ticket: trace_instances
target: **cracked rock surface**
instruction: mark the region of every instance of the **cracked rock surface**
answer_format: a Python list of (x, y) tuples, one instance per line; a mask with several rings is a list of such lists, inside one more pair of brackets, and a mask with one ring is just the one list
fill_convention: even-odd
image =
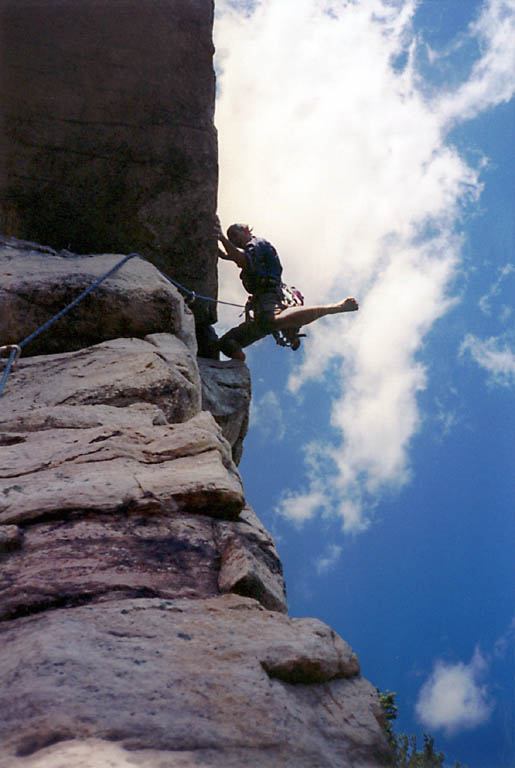
[(198, 361), (202, 384), (202, 407), (212, 413), (221, 427), (224, 435), (233, 447), (233, 453), (234, 461), (238, 464), (243, 451), (243, 442), (248, 428), (251, 387), (250, 375), (246, 366), (235, 360), (224, 362), (199, 357)]
[[(193, 315), (184, 304), (178, 291), (150, 262), (136, 256), (127, 261), (74, 308), (28, 344), (23, 353), (32, 355), (72, 351), (106, 340), (122, 337), (141, 337), (154, 332), (175, 333), (196, 355), (196, 345)], [(123, 254), (107, 254), (81, 256), (65, 251), (58, 252), (50, 248), (0, 235), (0, 271), (2, 278), (0, 289), (0, 322), (3, 344), (15, 344), (22, 341), (74, 300), (125, 258)]]
[[(281, 563), (273, 539), (248, 505), (234, 460), (239, 458), (248, 421), (251, 377), (242, 363), (196, 360), (191, 317), (176, 294), (171, 297), (175, 334), (157, 330), (149, 314), (141, 313), (140, 337), (103, 338), (106, 323), (99, 323), (97, 344), (78, 349), (55, 336), (60, 352), (21, 357), (9, 377), (0, 405), (0, 633), (5, 651), (0, 658), (0, 768), (92, 768), (98, 766), (155, 768), (268, 766), (333, 768), (376, 768), (389, 758), (381, 726), (381, 711), (373, 686), (361, 677), (358, 659), (346, 642), (319, 620), (289, 618)], [(71, 269), (83, 274), (83, 258), (66, 260), (65, 285)], [(46, 267), (34, 263), (34, 284), (38, 286)], [(11, 307), (9, 328), (23, 321)], [(97, 314), (105, 308), (91, 300)], [(131, 296), (130, 279), (123, 289)]]
[[(80, 743), (90, 744), (93, 756), (115, 755), (114, 766), (126, 766), (117, 760), (125, 753), (131, 765), (153, 767), (164, 766), (285, 766), (311, 768), (315, 766), (374, 766), (386, 754), (378, 738), (377, 701), (372, 685), (360, 677), (357, 662), (349, 647), (321, 622), (311, 619), (293, 619), (267, 610), (251, 599), (229, 595), (202, 600), (131, 599), (66, 610), (62, 609), (4, 624), (0, 629), (4, 646), (15, 641), (25, 661), (21, 669), (4, 657), (0, 663), (2, 678), (8, 683), (1, 704), (4, 716), (0, 732), (12, 756), (6, 766), (53, 765), (56, 755), (71, 756)], [(31, 698), (31, 718), (24, 717), (26, 689), (36, 678), (39, 683)], [(102, 677), (91, 675), (92, 669), (103, 669)]]
[[(381, 724), (381, 711), (374, 688), (360, 676), (359, 660), (346, 642), (319, 620), (289, 618), (281, 563), (273, 540), (248, 504), (236, 465), (249, 419), (250, 377), (245, 364), (197, 359), (192, 317), (174, 290), (169, 294), (174, 333), (158, 330), (151, 313), (140, 312), (138, 337), (104, 338), (109, 319), (87, 325), (95, 344), (77, 349), (75, 341), (56, 335), (51, 343), (61, 351), (21, 357), (9, 375), (0, 404), (0, 633), (5, 651), (0, 657), (0, 768), (95, 768), (99, 766), (153, 768), (271, 766), (290, 768), (375, 768), (389, 759)], [(83, 277), (87, 257), (59, 258), (67, 264), (62, 276), (64, 294)], [(48, 266), (46, 252), (33, 264), (34, 286), (39, 286)], [(10, 305), (8, 328), (24, 325), (23, 306)], [(154, 268), (136, 263), (132, 278), (141, 289), (140, 268), (146, 274)], [(91, 306), (97, 315), (108, 312), (101, 297), (92, 297)], [(133, 294), (130, 272), (123, 277), (127, 297)], [(12, 270), (12, 259), (0, 261), (0, 269)], [(79, 314), (74, 339), (83, 335)], [(152, 307), (154, 291), (149, 287), (147, 300)], [(31, 295), (30, 277), (23, 289)], [(39, 247), (30, 247), (31, 260)]]

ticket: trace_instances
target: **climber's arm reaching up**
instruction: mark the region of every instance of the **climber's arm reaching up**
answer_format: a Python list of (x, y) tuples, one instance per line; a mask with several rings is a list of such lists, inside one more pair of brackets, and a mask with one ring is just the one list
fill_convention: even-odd
[(218, 254), (220, 258), (232, 261), (241, 269), (245, 267), (247, 262), (247, 258), (245, 252), (241, 249), (237, 247), (226, 238), (222, 233), (218, 233), (218, 238), (225, 250), (218, 248)]

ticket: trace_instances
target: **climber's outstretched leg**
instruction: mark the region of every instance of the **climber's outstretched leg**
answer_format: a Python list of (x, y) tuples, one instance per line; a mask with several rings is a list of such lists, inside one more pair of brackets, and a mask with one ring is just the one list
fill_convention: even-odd
[(226, 333), (219, 341), (219, 349), (226, 356), (236, 360), (245, 361), (245, 354), (242, 349), (276, 330), (296, 329), (309, 324), (322, 317), (328, 315), (358, 310), (358, 302), (353, 298), (348, 298), (336, 304), (310, 307), (299, 306), (283, 309), (279, 303), (277, 309), (264, 312), (261, 316), (261, 320), (248, 320)]
[(359, 306), (355, 298), (348, 298), (336, 304), (308, 307), (301, 306), (288, 308), (283, 310), (268, 321), (276, 329), (298, 328), (309, 324), (322, 317), (327, 315), (358, 310)]
[(243, 348), (266, 336), (272, 331), (268, 326), (254, 320), (247, 319), (238, 326), (233, 328), (221, 337), (219, 341), (219, 349), (223, 354), (232, 359), (244, 362), (246, 358)]

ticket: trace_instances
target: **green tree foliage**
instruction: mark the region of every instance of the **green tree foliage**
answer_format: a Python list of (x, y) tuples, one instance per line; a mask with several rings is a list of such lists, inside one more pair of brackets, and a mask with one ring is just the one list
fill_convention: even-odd
[[(394, 768), (444, 768), (444, 762), (445, 758), (443, 752), (435, 753), (434, 738), (425, 733), (423, 737), (424, 742), (422, 750), (418, 750), (417, 739), (414, 735), (410, 737), (405, 733), (398, 735), (394, 729), (394, 722), (397, 717), (398, 708), (395, 702), (396, 693), (388, 691), (382, 692), (378, 691), (379, 699), (383, 709), (385, 720), (384, 728), (387, 739), (392, 749), (394, 760), (393, 764)], [(454, 768), (467, 768), (462, 766), (457, 761)]]

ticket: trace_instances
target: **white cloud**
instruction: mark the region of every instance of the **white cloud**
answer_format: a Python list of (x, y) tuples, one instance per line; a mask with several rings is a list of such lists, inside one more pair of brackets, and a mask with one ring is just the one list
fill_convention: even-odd
[(460, 355), (469, 352), (473, 360), (490, 374), (491, 381), (496, 384), (507, 385), (515, 383), (515, 349), (510, 346), (508, 334), (498, 337), (491, 337), (483, 341), (472, 334), (468, 334), (461, 345)]
[(313, 489), (308, 492), (300, 494), (296, 494), (286, 491), (283, 496), (278, 511), (283, 517), (300, 526), (307, 521), (313, 518), (317, 511), (324, 509), (327, 503), (325, 494), (319, 490)]
[(436, 415), (436, 420), (440, 428), (435, 438), (440, 440), (451, 432), (455, 427), (459, 423), (460, 419), (456, 411), (451, 411), (445, 410), (440, 404), (438, 400), (436, 404), (439, 409)]
[(262, 395), (258, 400), (254, 398), (251, 403), (250, 416), (250, 426), (258, 428), (262, 433), (264, 438), (279, 441), (283, 439), (286, 433), (286, 426), (281, 406), (277, 394), (271, 390)]
[(504, 659), (507, 653), (515, 648), (515, 617), (513, 617), (507, 630), (499, 637), (494, 646), (494, 654), (497, 658)]
[[(430, 102), (423, 97), (415, 64), (417, 40), (410, 27), (416, 0), (352, 2), (345, 0), (263, 0), (242, 14), (232, 2), (218, 0), (216, 32), (220, 93), (217, 103), (220, 155), (220, 215), (225, 226), (236, 219), (250, 222), (258, 234), (271, 240), (280, 251), (286, 281), (298, 285), (311, 305), (354, 294), (360, 300), (360, 312), (323, 319), (309, 327), (302, 360), (290, 377), (290, 389), (298, 392), (309, 379), (321, 379), (331, 361), (341, 364), (337, 395), (333, 395), (332, 422), (341, 438), (331, 449), (331, 475), (325, 469), (302, 494), (285, 494), (283, 514), (298, 521), (331, 509), (342, 518), (346, 530), (360, 530), (367, 526), (367, 511), (383, 488), (408, 481), (410, 440), (421, 426), (416, 395), (427, 385), (427, 373), (417, 358), (426, 334), (451, 305), (450, 286), (460, 265), (461, 239), (455, 234), (465, 203), (476, 202), (481, 190), (480, 169), (471, 168), (445, 138), (450, 125), (511, 97), (515, 87), (510, 56), (515, 47), (515, 0), (488, 2), (469, 33), (479, 39), (482, 52), (469, 77), (455, 92), (435, 95)], [(243, 294), (234, 265), (220, 264), (221, 297), (241, 302)], [(392, 62), (405, 49), (409, 58), (402, 72)], [(221, 320), (224, 327), (235, 322), (234, 312), (222, 310)]]
[(437, 661), (432, 674), (421, 688), (416, 705), (416, 713), (419, 720), (425, 727), (434, 730), (442, 729), (449, 734), (479, 726), (488, 721), (493, 709), (486, 686), (481, 682), (487, 671), (488, 663), (477, 648), (469, 664), (462, 663), (448, 664), (442, 661)]
[(342, 547), (338, 545), (332, 544), (326, 548), (326, 554), (317, 559), (316, 564), (316, 570), (319, 575), (325, 575), (331, 570), (332, 570), (339, 560), (342, 552)]
[(470, 77), (458, 89), (442, 98), (438, 107), (442, 117), (449, 122), (460, 121), (474, 117), (481, 112), (500, 103), (509, 101), (513, 96), (515, 85), (515, 0), (489, 0), (484, 3), (478, 20), (470, 27), (469, 34), (478, 40), (482, 55), (474, 64)]
[[(506, 278), (515, 273), (515, 266), (509, 262), (508, 264), (498, 270), (498, 275), (496, 279), (489, 288), (487, 292), (481, 297), (478, 303), (482, 312), (487, 315), (491, 315), (492, 310), (491, 306), (492, 300), (496, 298), (501, 292), (501, 286)], [(508, 319), (511, 313), (510, 308), (502, 304), (500, 316), (501, 321)]]

